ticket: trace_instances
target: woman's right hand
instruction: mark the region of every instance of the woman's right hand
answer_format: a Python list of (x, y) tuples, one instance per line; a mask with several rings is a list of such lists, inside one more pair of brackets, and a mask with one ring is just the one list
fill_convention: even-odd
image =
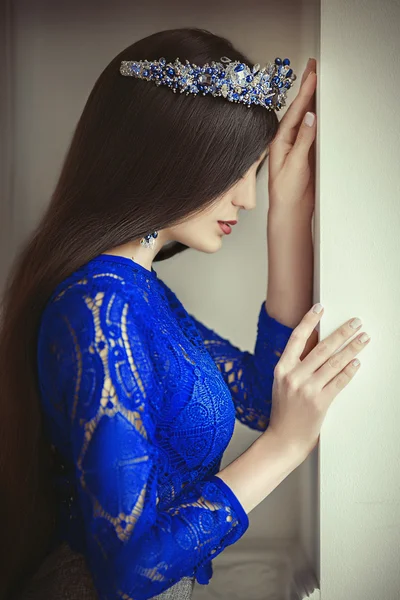
[(318, 343), (302, 361), (300, 359), (308, 339), (323, 315), (323, 310), (316, 314), (311, 308), (292, 333), (278, 363), (275, 368), (272, 395), (272, 404), (270, 420), (266, 433), (272, 433), (284, 443), (292, 447), (304, 460), (317, 444), (322, 424), (328, 409), (335, 397), (353, 378), (359, 367), (352, 364), (353, 358), (365, 347), (369, 344), (370, 339), (365, 343), (359, 342), (362, 332), (344, 348), (333, 356), (334, 352), (346, 342), (363, 325), (358, 321), (358, 327), (351, 328), (352, 318), (326, 338)]

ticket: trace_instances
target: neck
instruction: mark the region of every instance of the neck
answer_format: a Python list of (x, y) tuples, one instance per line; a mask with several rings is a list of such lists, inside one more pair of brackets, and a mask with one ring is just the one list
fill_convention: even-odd
[(168, 240), (163, 232), (159, 232), (158, 237), (154, 239), (154, 244), (152, 248), (146, 248), (140, 244), (140, 240), (136, 240), (119, 246), (116, 246), (106, 251), (105, 254), (109, 254), (126, 257), (131, 259), (148, 270), (151, 271), (154, 258)]

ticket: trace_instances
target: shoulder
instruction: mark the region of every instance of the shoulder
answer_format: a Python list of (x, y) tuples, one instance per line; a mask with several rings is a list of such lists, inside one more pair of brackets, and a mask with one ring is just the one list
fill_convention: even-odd
[(41, 338), (53, 339), (61, 345), (73, 343), (77, 341), (89, 344), (95, 338), (119, 338), (126, 335), (137, 338), (145, 337), (147, 341), (152, 338), (147, 333), (157, 318), (157, 298), (153, 298), (144, 278), (134, 270), (110, 269), (108, 264), (101, 262), (94, 265), (89, 263), (77, 270), (57, 285), (42, 312), (39, 330), (39, 343)]
[(142, 276), (133, 269), (130, 273), (126, 268), (114, 269), (104, 261), (94, 264), (90, 262), (77, 270), (56, 286), (46, 306), (50, 311), (62, 313), (69, 313), (73, 316), (78, 314), (97, 313), (107, 310), (109, 316), (113, 316), (124, 305), (128, 304), (138, 315), (151, 308), (151, 304), (147, 301), (148, 291)]

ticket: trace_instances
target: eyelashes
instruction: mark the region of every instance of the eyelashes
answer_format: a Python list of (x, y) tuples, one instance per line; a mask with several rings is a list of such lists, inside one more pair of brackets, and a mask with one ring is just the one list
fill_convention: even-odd
[[(256, 170), (256, 177), (258, 176), (261, 170), (264, 165), (265, 162), (268, 157), (268, 153), (263, 159), (258, 166)], [(241, 180), (245, 179), (245, 177), (246, 173), (240, 177)]]
[(268, 156), (268, 153), (262, 160), (258, 167), (257, 168), (256, 173), (256, 177), (257, 177), (265, 162)]

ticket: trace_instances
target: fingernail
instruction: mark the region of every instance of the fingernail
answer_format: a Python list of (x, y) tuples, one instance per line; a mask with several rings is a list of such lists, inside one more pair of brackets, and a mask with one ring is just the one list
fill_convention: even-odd
[(313, 113), (309, 112), (307, 112), (305, 118), (304, 117), (304, 122), (306, 125), (311, 127), (313, 124), (315, 119), (315, 115)]
[(359, 318), (355, 318), (350, 322), (350, 326), (355, 329), (359, 328), (362, 324), (362, 322)]
[(318, 303), (313, 306), (313, 312), (318, 313), (322, 311), (323, 307), (321, 303)]

